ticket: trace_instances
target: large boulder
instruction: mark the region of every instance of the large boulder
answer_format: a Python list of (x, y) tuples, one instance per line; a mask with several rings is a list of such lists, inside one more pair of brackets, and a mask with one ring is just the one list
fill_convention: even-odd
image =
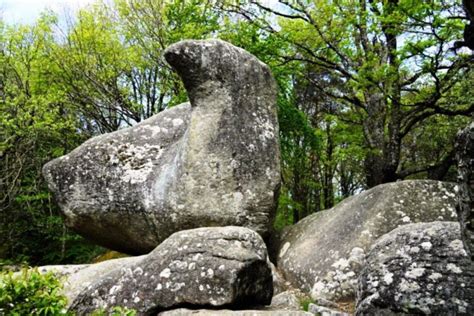
[(311, 295), (314, 300), (322, 298), (334, 301), (353, 298), (356, 291), (358, 275), (364, 263), (365, 256), (371, 245), (381, 236), (401, 225), (417, 222), (427, 222), (441, 220), (452, 221), (457, 219), (455, 210), (456, 198), (453, 184), (426, 180), (413, 180), (380, 185), (343, 201), (333, 208), (308, 216), (283, 233), (277, 260), (277, 267), (291, 283)]
[(165, 51), (165, 57), (182, 78), (191, 103), (179, 105), (156, 115), (130, 128), (92, 138), (67, 155), (54, 160), (44, 166), (43, 173), (66, 219), (66, 224), (84, 236), (106, 247), (132, 254), (148, 253), (174, 232), (197, 227), (237, 225), (251, 228), (266, 237), (270, 229), (277, 200), (280, 181), (280, 161), (276, 104), (276, 85), (268, 67), (246, 51), (219, 40), (185, 41), (173, 45)]
[(460, 222), (463, 239), (467, 250), (470, 255), (472, 260), (474, 261), (474, 122), (459, 133), (456, 143), (456, 156), (458, 164), (459, 200), (457, 209)]
[(156, 315), (157, 312), (184, 305), (201, 306), (212, 306), (241, 307), (270, 304), (272, 296), (272, 275), (265, 244), (257, 233), (247, 228), (230, 226), (226, 227), (200, 228), (174, 233), (153, 251), (139, 260), (114, 269), (83, 290), (71, 304), (70, 310), (79, 315), (90, 315), (94, 310), (103, 309), (109, 312), (117, 305), (134, 309), (141, 315)]
[(438, 315), (472, 315), (474, 308), (474, 266), (465, 251), (461, 240), (459, 222), (433, 222), (406, 225), (398, 228), (380, 238), (375, 244), (367, 257), (367, 262), (360, 276), (357, 307), (357, 315)]

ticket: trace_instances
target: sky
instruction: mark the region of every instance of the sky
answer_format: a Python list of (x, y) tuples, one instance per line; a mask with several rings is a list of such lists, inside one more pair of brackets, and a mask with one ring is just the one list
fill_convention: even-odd
[[(74, 12), (97, 0), (0, 0), (0, 15), (6, 23), (13, 24), (17, 23), (26, 24), (32, 24), (39, 17), (40, 13), (46, 9), (50, 9), (61, 15), (66, 12)], [(261, 0), (264, 5), (275, 6), (278, 0)]]
[(71, 10), (76, 11), (90, 3), (94, 2), (96, 0), (0, 0), (0, 14), (5, 22), (11, 24), (17, 23), (28, 24), (32, 24), (39, 16), (42, 11), (46, 9), (50, 9), (60, 14)]

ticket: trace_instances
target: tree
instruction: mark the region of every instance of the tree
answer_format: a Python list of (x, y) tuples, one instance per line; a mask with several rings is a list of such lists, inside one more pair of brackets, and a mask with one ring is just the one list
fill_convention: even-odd
[(111, 5), (99, 2), (92, 6), (79, 12), (76, 18), (70, 17), (66, 28), (56, 25), (63, 35), (62, 41), (55, 52), (55, 60), (61, 70), (58, 74), (58, 80), (62, 85), (70, 100), (83, 114), (84, 127), (94, 134), (114, 131), (125, 126), (130, 126), (159, 112), (167, 107), (186, 101), (185, 91), (178, 77), (164, 61), (162, 55), (165, 48), (176, 41), (188, 38), (203, 38), (211, 35), (217, 28), (216, 13), (198, 1), (131, 1), (117, 0)]
[(52, 200), (41, 174), (41, 168), (48, 161), (65, 153), (77, 145), (83, 138), (76, 133), (77, 125), (76, 116), (69, 104), (65, 102), (65, 94), (57, 85), (52, 75), (56, 70), (49, 49), (53, 40), (52, 26), (56, 17), (45, 14), (32, 26), (0, 26), (0, 33), (0, 256), (16, 261), (29, 260), (34, 263), (41, 262), (62, 261), (66, 256), (66, 241), (81, 240), (75, 235), (70, 235), (61, 221), (57, 207)]
[(351, 114), (354, 122), (362, 127), (364, 139), (366, 185), (370, 187), (409, 176), (408, 170), (403, 170), (402, 155), (404, 140), (417, 126), (436, 115), (453, 116), (459, 115), (470, 116), (474, 111), (471, 90), (469, 102), (466, 98), (452, 98), (458, 82), (472, 73), (472, 55), (454, 55), (450, 49), (451, 42), (460, 36), (463, 28), (462, 20), (451, 17), (460, 15), (461, 9), (459, 1), (445, 1), (415, 2), (407, 0), (369, 1), (365, 0), (289, 1), (281, 1), (270, 7), (259, 1), (244, 1), (238, 6), (229, 4), (228, 9), (239, 12), (267, 32), (278, 35), (292, 45), (293, 53), (280, 57), (284, 60), (301, 62), (309, 67), (322, 68), (332, 77), (344, 84), (327, 89), (320, 81), (313, 80), (312, 85), (322, 94), (343, 105), (341, 115)]

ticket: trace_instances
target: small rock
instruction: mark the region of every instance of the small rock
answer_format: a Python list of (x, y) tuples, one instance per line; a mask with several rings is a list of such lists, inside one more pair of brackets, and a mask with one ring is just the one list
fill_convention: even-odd
[(315, 315), (324, 316), (350, 316), (349, 314), (331, 309), (329, 308), (310, 303), (308, 307), (308, 311), (313, 314)]
[(292, 291), (285, 291), (274, 296), (272, 299), (270, 307), (273, 310), (300, 310), (301, 308), (300, 302), (296, 294)]

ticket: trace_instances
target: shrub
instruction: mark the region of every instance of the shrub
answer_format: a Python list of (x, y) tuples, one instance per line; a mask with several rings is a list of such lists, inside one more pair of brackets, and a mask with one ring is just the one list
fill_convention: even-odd
[(61, 281), (51, 272), (44, 274), (39, 273), (38, 269), (29, 269), (25, 268), (16, 273), (10, 272), (0, 273), (0, 315), (46, 315), (69, 315), (66, 309), (66, 298), (60, 294), (62, 287)]
[(115, 306), (117, 307), (114, 307), (111, 313), (108, 313), (103, 310), (97, 310), (94, 312), (93, 312), (91, 316), (134, 316), (136, 315), (136, 311), (132, 309), (129, 309), (125, 307)]

